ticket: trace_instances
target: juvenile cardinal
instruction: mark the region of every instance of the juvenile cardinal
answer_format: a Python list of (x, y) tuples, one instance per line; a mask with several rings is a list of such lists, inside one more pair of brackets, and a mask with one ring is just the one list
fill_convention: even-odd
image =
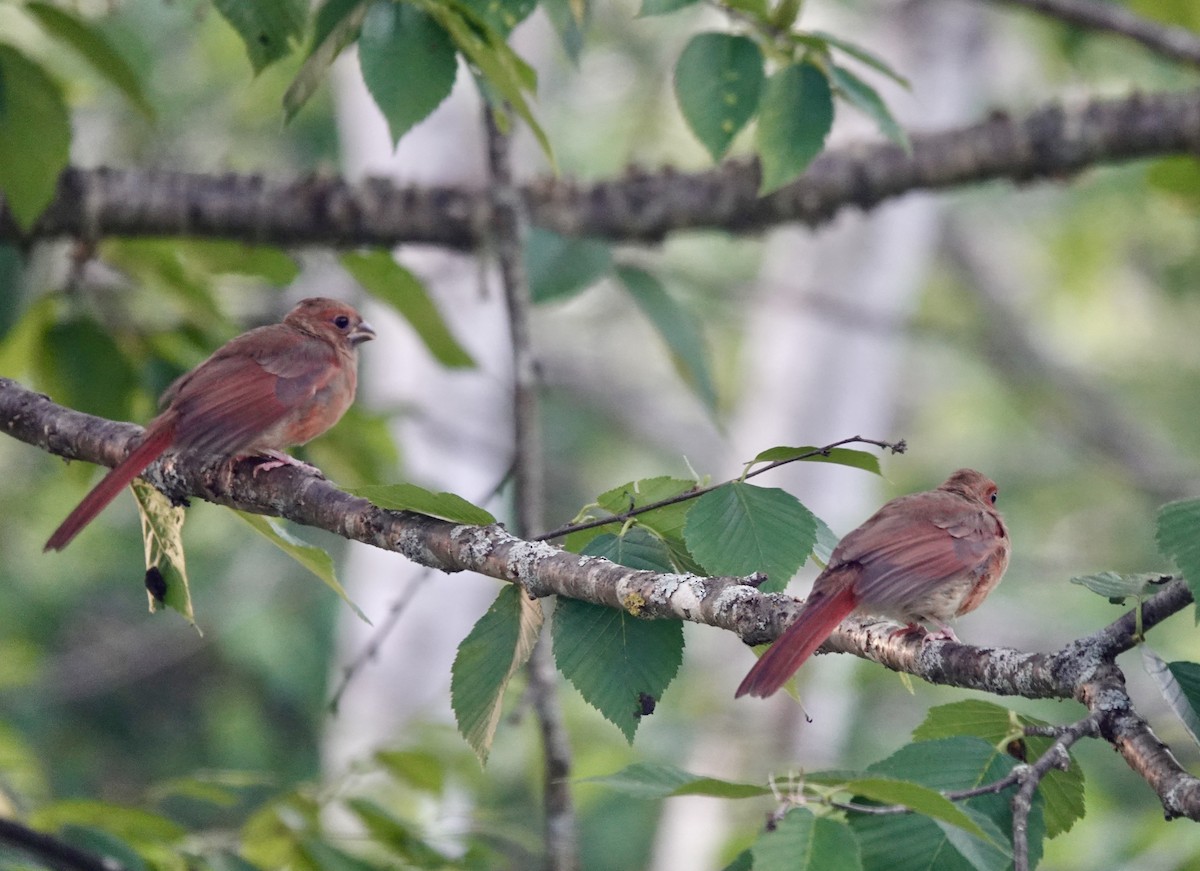
[(916, 631), (923, 620), (937, 625), (940, 631), (925, 637), (957, 640), (946, 621), (974, 610), (1000, 581), (1009, 561), (1010, 543), (1003, 520), (993, 506), (999, 490), (994, 482), (976, 470), (960, 469), (937, 489), (892, 499), (838, 544), (795, 620), (757, 662), (736, 690), (736, 697), (747, 695), (766, 697), (776, 692), (851, 612), (894, 619), (909, 625), (900, 632)]
[(44, 550), (61, 550), (151, 463), (168, 450), (235, 455), (264, 454), (273, 458), (258, 469), (300, 463), (281, 451), (290, 446), (304, 444), (334, 426), (351, 404), (356, 393), (358, 345), (376, 335), (353, 307), (329, 298), (307, 298), (298, 303), (280, 323), (255, 328), (233, 339), (167, 388), (159, 403), (166, 408), (149, 423), (140, 444), (101, 480), (49, 538)]

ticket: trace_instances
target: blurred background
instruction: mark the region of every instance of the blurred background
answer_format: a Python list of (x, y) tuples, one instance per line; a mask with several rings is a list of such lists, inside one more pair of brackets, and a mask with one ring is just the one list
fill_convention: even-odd
[[(535, 309), (535, 342), (545, 384), (543, 412), (550, 526), (567, 522), (601, 491), (642, 476), (699, 474), (726, 480), (762, 448), (863, 437), (907, 440), (907, 454), (883, 457), (883, 479), (835, 466), (788, 467), (758, 480), (790, 491), (843, 535), (891, 496), (935, 486), (960, 465), (978, 468), (996, 479), (1015, 551), (1004, 585), (957, 629), (967, 642), (1046, 652), (1099, 628), (1123, 612), (1069, 579), (1098, 571), (1169, 571), (1154, 545), (1154, 513), (1161, 503), (1199, 491), (1200, 170), (1189, 157), (1094, 169), (1057, 183), (994, 183), (936, 195), (913, 194), (864, 214), (848, 210), (819, 230), (787, 226), (754, 238), (693, 231), (654, 247), (617, 246), (621, 259), (652, 271), (696, 322), (717, 390), (711, 405), (684, 379), (652, 325), (610, 279)], [(198, 501), (187, 513), (188, 563), (200, 632), (172, 613), (147, 614), (137, 515), (124, 497), (62, 555), (42, 555), (44, 539), (97, 472), (0, 439), (0, 799), (16, 806), (77, 797), (164, 811), (190, 827), (233, 827), (270, 795), (301, 795), (322, 810), (337, 796), (368, 795), (422, 822), (424, 834), (453, 853), (471, 833), (493, 851), (490, 867), (519, 867), (540, 851), (539, 738), (518, 681), (486, 771), (456, 734), (449, 711), (449, 667), (457, 644), (500, 589), (492, 579), (436, 575), (310, 529), (293, 531), (336, 555), (341, 578), (374, 625), (361, 623), (337, 597), (226, 511)], [(278, 317), (298, 297), (318, 292), (362, 303), (381, 338), (363, 349), (363, 385), (356, 411), (304, 454), (343, 485), (410, 480), (506, 511), (505, 477), (511, 462), (508, 325), (489, 261), (411, 246), (396, 254), (427, 286), (477, 367), (452, 371), (435, 362), (405, 323), (365, 297), (326, 251), (248, 257), (235, 245), (110, 240), (82, 267), (70, 245), (37, 245), (24, 268), (10, 252), (0, 258), (0, 373), (89, 412), (145, 422), (168, 381), (242, 328)], [(134, 0), (104, 7), (103, 30), (138, 64), (158, 116), (152, 125), (68, 61), (62, 69), (74, 115), (74, 163), (289, 175), (316, 172), (483, 186), (482, 110), (465, 75), (451, 99), (393, 149), (350, 54), (311, 103), (285, 128), (278, 105), (297, 61), (251, 76), (239, 38), (205, 3)], [(863, 767), (902, 746), (930, 707), (972, 694), (915, 683), (850, 657), (818, 657), (801, 675), (809, 724), (791, 699), (733, 702), (732, 691), (754, 657), (731, 635), (689, 624), (684, 668), (632, 746), (565, 684), (562, 693), (579, 777), (607, 774), (640, 759), (753, 782), (790, 770)], [(811, 0), (801, 22), (863, 43), (912, 80), (910, 91), (873, 80), (908, 129), (936, 131), (1061, 100), (1195, 87), (1196, 76), (1115, 38), (1083, 33), (1000, 4), (938, 0)], [(566, 177), (608, 179), (627, 166), (703, 168), (708, 157), (686, 129), (672, 98), (672, 65), (689, 36), (724, 19), (707, 7), (649, 19), (625, 0), (593, 6), (586, 44), (574, 66), (539, 12), (516, 33), (516, 47), (540, 72), (538, 111)], [(691, 798), (653, 804), (579, 783), (583, 859), (587, 869), (720, 867), (750, 842), (770, 804)], [(1046, 868), (1185, 868), (1200, 860), (1200, 840), (1189, 822), (1165, 823), (1157, 799), (1102, 742), (1077, 746), (1087, 780), (1088, 817), (1047, 847)], [(1200, 754), (1158, 698), (1134, 651), (1123, 659), (1140, 710), (1193, 772)], [(1154, 630), (1149, 643), (1166, 660), (1200, 657), (1190, 614)], [(869, 121), (840, 106), (831, 146), (879, 136)], [(1136, 10), (1200, 29), (1200, 12), (1189, 3), (1139, 2)], [(1078, 718), (1077, 704), (998, 700), (1054, 723)], [(522, 177), (548, 172), (533, 142), (518, 139)], [(413, 786), (413, 759), (437, 774), (436, 788)], [(403, 776), (380, 776), (378, 750), (409, 752), (389, 758)], [(359, 837), (351, 821), (329, 813), (326, 826)], [(50, 48), (13, 29), (31, 55)], [(814, 573), (805, 567), (791, 589), (801, 596)], [(20, 19), (0, 2), (0, 30)]]

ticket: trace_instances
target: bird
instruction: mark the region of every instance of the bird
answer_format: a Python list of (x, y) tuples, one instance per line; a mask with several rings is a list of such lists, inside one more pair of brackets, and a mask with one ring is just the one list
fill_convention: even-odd
[(940, 631), (926, 634), (926, 642), (939, 639), (958, 640), (946, 621), (976, 609), (1001, 579), (1009, 563), (1010, 541), (1003, 519), (994, 507), (998, 492), (997, 484), (974, 469), (960, 469), (934, 490), (902, 496), (888, 502), (837, 544), (797, 617), (749, 671), (734, 696), (771, 696), (788, 680), (848, 616), (855, 613), (895, 619), (907, 625), (896, 633), (922, 632), (921, 622), (934, 623)]
[(124, 487), (167, 451), (242, 456), (261, 454), (270, 459), (255, 468), (255, 473), (283, 465), (305, 465), (281, 450), (308, 442), (336, 424), (353, 402), (357, 384), (358, 345), (376, 337), (373, 329), (352, 306), (333, 299), (316, 297), (302, 299), (279, 323), (258, 327), (235, 337), (169, 386), (160, 399), (161, 413), (148, 424), (138, 445), (92, 489), (47, 540), (44, 551), (62, 550)]

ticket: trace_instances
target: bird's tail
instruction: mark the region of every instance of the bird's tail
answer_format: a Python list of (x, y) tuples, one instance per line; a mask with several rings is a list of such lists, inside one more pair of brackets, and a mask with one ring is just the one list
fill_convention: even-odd
[(117, 496), (120, 491), (165, 451), (172, 441), (174, 433), (173, 426), (151, 428), (140, 444), (120, 463), (109, 472), (84, 498), (55, 531), (44, 546), (44, 551), (61, 550)]
[(857, 599), (850, 584), (843, 584), (837, 591), (830, 594), (818, 592), (810, 596), (798, 617), (752, 667), (737, 689), (735, 697), (746, 695), (766, 697), (776, 692), (822, 644), (834, 630), (856, 607)]

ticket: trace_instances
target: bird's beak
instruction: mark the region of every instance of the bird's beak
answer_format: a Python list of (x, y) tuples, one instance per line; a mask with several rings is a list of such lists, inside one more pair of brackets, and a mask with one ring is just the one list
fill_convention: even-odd
[(368, 322), (363, 321), (347, 336), (354, 347), (364, 342), (374, 339), (376, 335), (375, 331)]

